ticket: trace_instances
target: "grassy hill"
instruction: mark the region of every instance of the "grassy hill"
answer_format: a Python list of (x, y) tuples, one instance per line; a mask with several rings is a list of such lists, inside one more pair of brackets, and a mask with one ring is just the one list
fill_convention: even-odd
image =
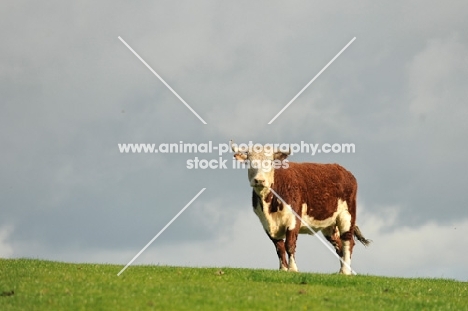
[(25, 259), (8, 260), (0, 259), (0, 310), (332, 310), (466, 310), (468, 306), (468, 283), (439, 279), (408, 279), (358, 275), (349, 276), (301, 273), (289, 273), (281, 271), (225, 268), (191, 268), (160, 266), (130, 266), (120, 277), (116, 275), (123, 266), (90, 264), (75, 264)]

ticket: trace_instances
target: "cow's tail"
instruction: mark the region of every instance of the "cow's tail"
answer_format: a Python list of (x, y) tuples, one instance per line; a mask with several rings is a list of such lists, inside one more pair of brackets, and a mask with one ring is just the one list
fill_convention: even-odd
[(367, 247), (372, 241), (373, 240), (366, 239), (363, 235), (361, 231), (357, 225), (356, 225), (354, 229), (354, 234), (355, 238), (363, 244), (363, 245)]

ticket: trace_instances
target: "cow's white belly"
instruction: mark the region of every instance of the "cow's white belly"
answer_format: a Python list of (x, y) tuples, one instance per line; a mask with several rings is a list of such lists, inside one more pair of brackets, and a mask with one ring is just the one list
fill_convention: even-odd
[[(272, 238), (279, 239), (284, 239), (286, 234), (286, 230), (290, 228), (295, 228), (296, 224), (296, 218), (292, 211), (287, 207), (284, 206), (282, 210), (270, 214), (269, 210), (270, 204), (263, 201), (263, 208), (259, 205), (253, 210), (258, 217), (264, 229)], [(344, 211), (349, 210), (346, 201), (339, 199), (337, 203), (337, 207), (332, 216), (323, 220), (317, 220), (307, 215), (307, 205), (304, 203), (302, 207), (302, 211), (301, 215), (302, 221), (299, 233), (304, 234), (313, 234), (308, 227), (314, 230), (314, 232), (318, 232), (325, 228), (335, 225), (339, 214)], [(306, 226), (303, 222), (307, 224)]]

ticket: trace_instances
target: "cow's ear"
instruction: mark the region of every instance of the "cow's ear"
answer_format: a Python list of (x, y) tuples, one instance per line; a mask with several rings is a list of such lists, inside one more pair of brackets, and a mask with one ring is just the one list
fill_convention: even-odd
[(276, 152), (275, 154), (274, 152), (274, 158), (275, 160), (279, 160), (282, 161), (288, 157), (289, 153), (280, 152)]
[(243, 153), (239, 152), (238, 152), (234, 154), (234, 157), (237, 161), (242, 162), (246, 160), (247, 159), (247, 155)]

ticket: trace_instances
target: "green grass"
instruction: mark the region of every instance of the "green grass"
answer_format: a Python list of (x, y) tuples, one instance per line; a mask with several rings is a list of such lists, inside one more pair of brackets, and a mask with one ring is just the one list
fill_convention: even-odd
[(123, 266), (90, 264), (75, 264), (25, 259), (8, 260), (0, 259), (0, 310), (332, 310), (464, 310), (468, 309), (468, 283), (439, 279), (408, 279), (358, 275), (350, 276), (303, 273), (291, 273), (280, 271), (225, 268), (190, 268), (159, 266), (131, 266), (119, 277), (115, 276)]

